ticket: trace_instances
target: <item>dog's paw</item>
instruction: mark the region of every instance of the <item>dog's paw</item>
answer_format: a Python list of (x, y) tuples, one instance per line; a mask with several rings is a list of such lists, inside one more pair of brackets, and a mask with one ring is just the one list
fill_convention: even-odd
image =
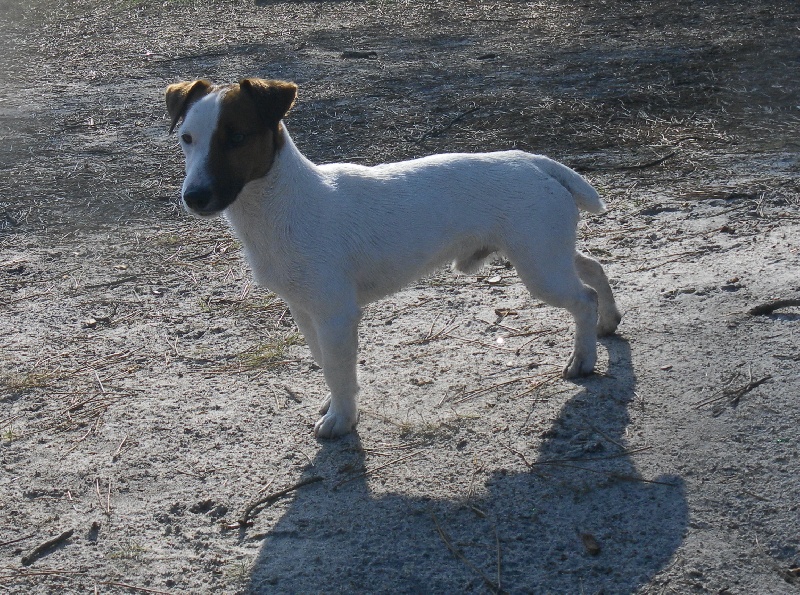
[(346, 414), (338, 413), (330, 408), (328, 401), (327, 412), (319, 419), (315, 425), (314, 432), (315, 437), (319, 439), (328, 439), (342, 436), (350, 432), (356, 424), (358, 420), (358, 413), (357, 409), (353, 414)]
[(609, 336), (615, 333), (622, 319), (622, 315), (615, 308), (614, 311), (605, 316), (601, 315), (597, 327), (597, 332), (598, 336)]
[(582, 357), (573, 353), (570, 357), (562, 373), (563, 378), (568, 379), (572, 379), (591, 374), (594, 370), (595, 360), (594, 358)]

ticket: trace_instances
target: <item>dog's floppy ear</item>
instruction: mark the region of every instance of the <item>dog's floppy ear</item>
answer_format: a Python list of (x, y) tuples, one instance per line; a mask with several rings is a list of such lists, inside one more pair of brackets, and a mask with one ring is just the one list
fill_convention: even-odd
[(265, 121), (276, 124), (285, 116), (294, 104), (297, 94), (298, 87), (295, 83), (276, 80), (270, 80), (247, 78), (240, 81), (240, 88), (254, 99)]
[(202, 79), (194, 81), (185, 81), (169, 85), (166, 91), (166, 102), (167, 110), (172, 119), (169, 133), (173, 132), (178, 122), (186, 113), (191, 104), (209, 92), (213, 85), (207, 80)]

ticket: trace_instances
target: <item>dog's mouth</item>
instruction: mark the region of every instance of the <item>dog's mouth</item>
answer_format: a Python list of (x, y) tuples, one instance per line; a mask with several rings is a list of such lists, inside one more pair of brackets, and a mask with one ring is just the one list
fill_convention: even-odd
[(203, 219), (212, 219), (217, 217), (221, 215), (223, 211), (221, 210), (200, 210), (187, 207), (184, 202), (185, 209), (188, 213), (196, 217)]
[(188, 189), (182, 193), (183, 204), (189, 212), (200, 217), (207, 218), (212, 218), (218, 215), (228, 207), (236, 199), (236, 194), (233, 194), (231, 198), (221, 196), (210, 188), (201, 187)]

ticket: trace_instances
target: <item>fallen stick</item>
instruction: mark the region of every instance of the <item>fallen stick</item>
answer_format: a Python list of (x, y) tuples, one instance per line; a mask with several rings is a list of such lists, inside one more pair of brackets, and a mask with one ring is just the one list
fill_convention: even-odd
[(433, 329), (438, 319), (438, 315), (432, 324), (426, 336), (421, 339), (402, 343), (405, 345), (423, 345), (434, 341), (442, 336), (442, 335), (447, 336), (446, 334), (460, 326), (459, 324), (452, 322), (456, 319), (454, 318), (440, 330), (434, 334)]
[(659, 165), (673, 157), (678, 153), (673, 151), (663, 156), (650, 161), (640, 163), (600, 166), (582, 166), (577, 170), (582, 172), (599, 171), (620, 171), (645, 169)]
[(128, 435), (126, 435), (121, 442), (116, 450), (112, 456), (112, 461), (116, 461), (119, 456), (126, 441), (127, 441)]
[(673, 482), (650, 480), (632, 475), (628, 474), (624, 474), (593, 469), (577, 465), (571, 465), (558, 463), (553, 466), (590, 472), (605, 475), (610, 478), (624, 481), (645, 483), (663, 485), (673, 487), (679, 487), (680, 484)]
[(359, 473), (345, 479), (337, 483), (333, 488), (335, 490), (345, 484), (373, 473), (380, 470), (418, 455), (425, 451), (419, 450), (403, 456), (396, 458), (374, 468), (365, 470)]
[(619, 453), (611, 455), (598, 457), (576, 457), (556, 459), (542, 460), (527, 464), (531, 467), (541, 465), (560, 465), (565, 463), (580, 462), (605, 461), (625, 457), (652, 449), (654, 446), (645, 446), (639, 448), (629, 449)]
[(634, 164), (628, 165), (620, 165), (610, 169), (623, 170), (632, 170), (645, 169), (651, 167), (657, 166), (671, 158), (675, 156), (676, 152), (674, 151), (669, 153), (664, 156), (648, 162)]
[(106, 282), (99, 283), (86, 285), (83, 286), (83, 289), (94, 289), (112, 287), (123, 284), (127, 282), (137, 280), (139, 277), (139, 275), (126, 275), (110, 281)]
[(490, 391), (512, 384), (528, 380), (539, 379), (539, 381), (531, 384), (531, 386), (522, 393), (515, 396), (518, 397), (522, 396), (560, 378), (562, 373), (548, 373), (519, 377), (498, 383), (491, 386), (473, 390), (462, 395), (451, 402), (453, 405), (461, 404), (473, 398)]
[(23, 569), (17, 569), (14, 574), (0, 575), (0, 580), (21, 578), (37, 576), (50, 576), (86, 574), (86, 570), (73, 571), (57, 569), (34, 571), (30, 571)]
[(96, 584), (119, 587), (131, 590), (157, 594), (162, 595), (171, 595), (171, 592), (144, 587), (137, 586), (129, 584), (119, 582), (107, 581), (102, 581)]
[(696, 404), (693, 409), (698, 409), (707, 405), (723, 400), (728, 399), (728, 403), (735, 407), (743, 396), (762, 384), (772, 379), (772, 375), (768, 375), (758, 380), (751, 380), (746, 384), (736, 389), (732, 389), (728, 388), (723, 391), (721, 395), (711, 398)]
[(519, 377), (497, 383), (491, 386), (475, 389), (464, 394), (452, 401), (452, 404), (460, 404), (487, 392), (512, 384), (541, 377), (541, 375), (531, 375), (527, 376)]
[[(440, 524), (435, 514), (431, 510), (431, 516), (437, 531), (441, 539), (449, 551), (459, 560), (481, 577), (489, 591), (493, 593), (504, 593), (500, 586), (491, 580), (483, 571), (468, 560), (461, 550), (454, 545), (450, 536), (443, 528)], [(499, 548), (499, 539), (498, 546)]]
[(253, 510), (263, 504), (270, 504), (295, 490), (308, 485), (322, 481), (325, 478), (321, 476), (312, 476), (284, 489), (280, 490), (251, 502), (245, 509), (235, 524), (230, 525), (226, 525), (226, 528), (238, 528), (253, 525), (249, 517)]
[(70, 538), (74, 534), (74, 529), (69, 529), (56, 537), (46, 541), (32, 549), (28, 554), (22, 557), (21, 562), (24, 566), (29, 566), (49, 550)]
[(17, 538), (4, 542), (0, 543), (0, 547), (2, 547), (20, 542), (28, 539), (36, 535), (34, 534), (30, 534), (23, 537)]
[(737, 407), (742, 397), (757, 387), (771, 379), (772, 375), (768, 375), (758, 380), (752, 380), (738, 389), (732, 390), (728, 390), (723, 393), (723, 398), (727, 398), (727, 401), (723, 403), (717, 403), (712, 410), (712, 416), (716, 417), (721, 415), (727, 405), (729, 405), (735, 408)]
[[(161, 58), (157, 59), (147, 60), (154, 63), (164, 63), (188, 60), (194, 60), (198, 59), (222, 57), (227, 55), (227, 52), (215, 51), (210, 52), (194, 54), (189, 54), (172, 57)], [(144, 59), (148, 59), (146, 55)]]
[(518, 353), (519, 350), (517, 349), (502, 347), (496, 344), (491, 344), (483, 342), (473, 339), (453, 335), (449, 333), (445, 333), (444, 336), (448, 338), (466, 343), (473, 344), (492, 349), (514, 353)]
[(778, 309), (790, 307), (800, 306), (800, 298), (794, 298), (792, 299), (784, 299), (774, 300), (754, 307), (749, 310), (748, 313), (753, 316), (760, 315), (769, 315)]
[[(468, 109), (461, 113), (451, 120), (446, 125), (439, 127), (434, 127), (422, 134), (418, 139), (413, 141), (416, 144), (420, 144), (429, 137), (439, 136), (448, 130), (455, 124), (467, 116), (479, 110), (479, 106)], [(412, 140), (410, 137), (408, 140)]]

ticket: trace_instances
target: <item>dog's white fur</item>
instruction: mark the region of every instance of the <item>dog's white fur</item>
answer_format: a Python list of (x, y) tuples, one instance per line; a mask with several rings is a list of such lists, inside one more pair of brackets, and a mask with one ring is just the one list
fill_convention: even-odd
[[(597, 213), (605, 208), (598, 194), (579, 174), (545, 157), (514, 151), (477, 154), (446, 154), (372, 167), (349, 164), (315, 165), (300, 153), (282, 124), (283, 141), (266, 176), (247, 183), (224, 215), (241, 241), (256, 281), (284, 297), (331, 390), (315, 428), (317, 437), (332, 437), (348, 433), (357, 422), (357, 328), (363, 306), (397, 290), (448, 261), (461, 271), (475, 271), (492, 252), (502, 253), (511, 261), (530, 293), (552, 305), (568, 309), (576, 319), (575, 347), (563, 373), (568, 378), (592, 372), (596, 361), (596, 335), (613, 333), (620, 319), (609, 284), (600, 263), (575, 251), (579, 209)], [(191, 146), (184, 145), (187, 175), (182, 189), (202, 185), (208, 176), (209, 143), (219, 116), (221, 91), (199, 99), (187, 112), (179, 133), (192, 135)]]

